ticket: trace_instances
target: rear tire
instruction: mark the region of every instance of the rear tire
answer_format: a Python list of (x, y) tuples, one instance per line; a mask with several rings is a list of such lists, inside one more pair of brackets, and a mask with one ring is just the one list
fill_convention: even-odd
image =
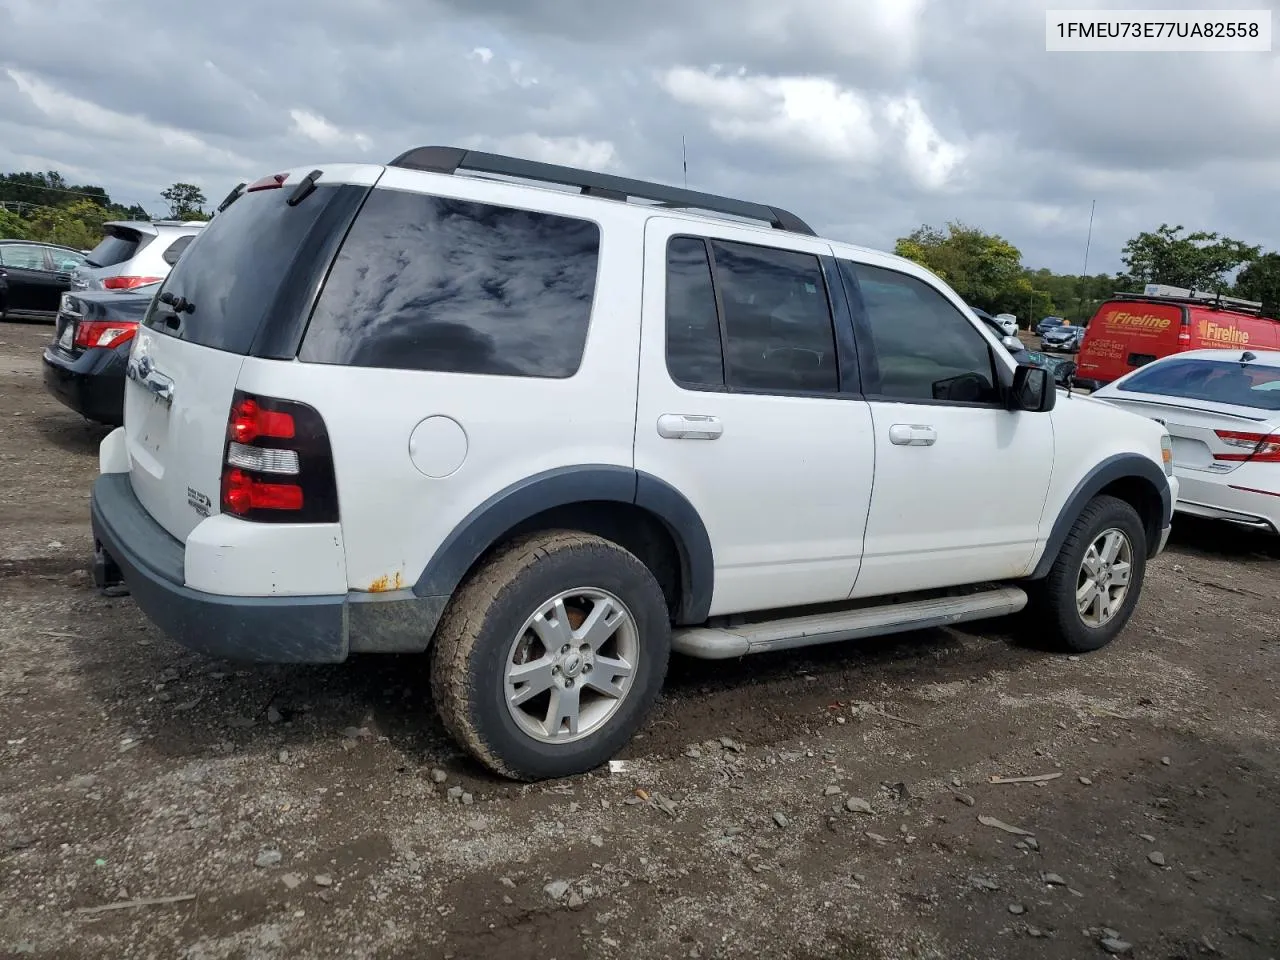
[(473, 573), (454, 594), (437, 630), (431, 662), (432, 693), (441, 718), (452, 737), (492, 771), (516, 780), (532, 780), (572, 776), (593, 769), (614, 756), (634, 735), (656, 700), (666, 675), (671, 639), (667, 602), (653, 574), (639, 559), (612, 541), (573, 531), (549, 531), (522, 538), (502, 548)]
[(1146, 533), (1137, 511), (1125, 501), (1109, 496), (1098, 496), (1089, 502), (1070, 530), (1047, 577), (1035, 587), (1032, 599), (1034, 610), (1027, 623), (1038, 639), (1057, 649), (1078, 653), (1096, 651), (1111, 642), (1127, 624), (1140, 598), (1148, 553)]

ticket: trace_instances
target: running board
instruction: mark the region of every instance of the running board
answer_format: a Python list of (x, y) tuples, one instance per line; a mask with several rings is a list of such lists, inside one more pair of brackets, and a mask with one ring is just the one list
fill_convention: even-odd
[(861, 607), (856, 609), (771, 620), (728, 627), (704, 627), (680, 628), (672, 631), (673, 650), (698, 659), (731, 659), (751, 654), (789, 649), (942, 626), (968, 621), (1005, 616), (1022, 610), (1027, 604), (1027, 595), (1021, 588), (1001, 586), (983, 592)]

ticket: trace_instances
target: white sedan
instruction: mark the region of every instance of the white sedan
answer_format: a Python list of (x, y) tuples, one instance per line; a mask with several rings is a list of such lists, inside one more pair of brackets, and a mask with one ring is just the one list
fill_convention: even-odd
[(1092, 393), (1093, 397), (1164, 423), (1172, 438), (1174, 471), (1180, 482), (1176, 512), (1224, 520), (1280, 535), (1280, 350), (1214, 349), (1178, 353), (1144, 365)]

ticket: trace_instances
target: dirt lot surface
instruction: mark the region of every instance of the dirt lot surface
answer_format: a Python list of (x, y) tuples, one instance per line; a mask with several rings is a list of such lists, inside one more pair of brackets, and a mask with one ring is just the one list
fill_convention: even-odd
[[(1169, 552), (1152, 566), (1139, 615), (1111, 649), (1074, 659), (1018, 647), (995, 624), (731, 663), (675, 662), (663, 702), (619, 770), (525, 788), (488, 777), (450, 745), (433, 713), (423, 661), (369, 658), (330, 668), (249, 668), (197, 658), (158, 634), (127, 598), (102, 598), (90, 585), (87, 497), (103, 432), (52, 402), (39, 381), (39, 348), (49, 328), (0, 324), (0, 956), (209, 959), (273, 957), (712, 958), (1086, 958), (1129, 949), (1136, 958), (1280, 958), (1280, 543), (1180, 520)], [(991, 783), (991, 776), (1057, 775), (1042, 783)], [(126, 900), (185, 897), (142, 907)]]

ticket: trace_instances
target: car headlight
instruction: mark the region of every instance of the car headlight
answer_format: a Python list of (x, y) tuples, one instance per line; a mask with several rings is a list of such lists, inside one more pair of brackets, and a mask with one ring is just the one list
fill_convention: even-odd
[(1173, 476), (1173, 452), (1171, 438), (1167, 432), (1161, 436), (1161, 451), (1164, 469), (1166, 476)]

